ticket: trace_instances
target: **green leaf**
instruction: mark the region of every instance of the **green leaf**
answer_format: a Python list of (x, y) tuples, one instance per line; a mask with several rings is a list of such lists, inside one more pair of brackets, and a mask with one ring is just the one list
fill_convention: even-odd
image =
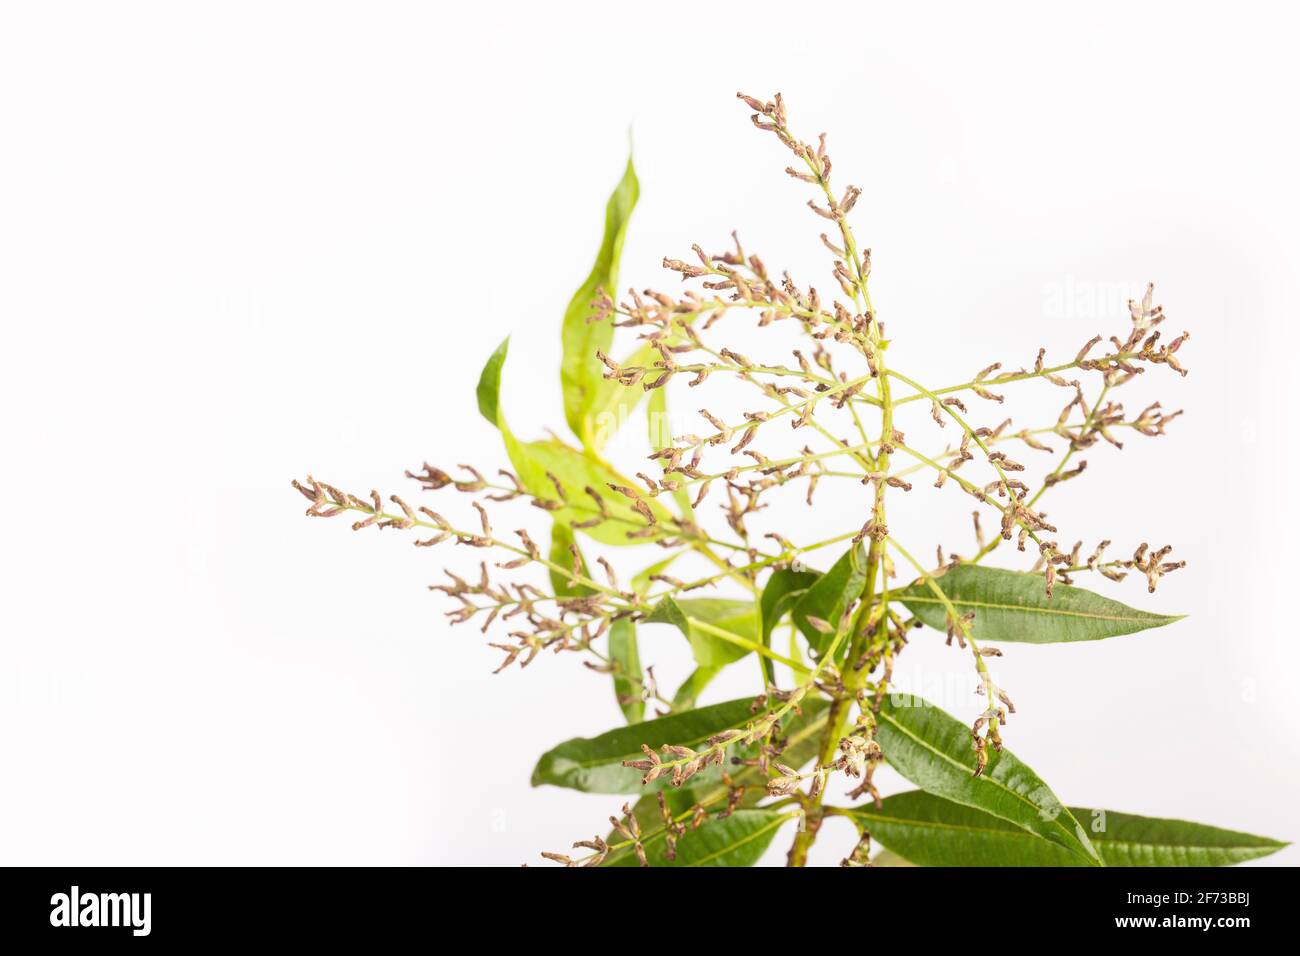
[[(549, 556), (551, 562), (567, 569), (573, 567), (573, 554), (570, 548), (576, 549), (577, 545), (571, 527), (561, 522), (554, 522), (552, 528), (551, 546)], [(570, 577), (552, 568), (548, 572), (555, 596), (583, 596), (595, 593), (591, 587), (574, 583)], [(578, 552), (579, 573), (584, 577), (591, 578), (585, 558)]]
[[(789, 716), (783, 726), (784, 747), (779, 758), (781, 762), (795, 769), (800, 769), (816, 757), (828, 717), (829, 701), (814, 697), (801, 705), (801, 713)], [(668, 809), (675, 817), (680, 817), (699, 803), (711, 810), (717, 810), (731, 789), (719, 779), (700, 783), (698, 775), (690, 781), (690, 786), (663, 791)], [(647, 793), (633, 805), (633, 811), (645, 830), (657, 827), (661, 818), (656, 793)], [(750, 786), (764, 782), (766, 775), (756, 767), (744, 765), (734, 769), (731, 775), (734, 784)], [(753, 807), (767, 796), (762, 789), (749, 789), (741, 803), (742, 808)], [(661, 848), (658, 858), (652, 848), (646, 847), (650, 865), (663, 865)], [(618, 843), (624, 838), (612, 831), (606, 838), (609, 843)], [(603, 865), (611, 865), (608, 860)]]
[[(646, 391), (642, 385), (624, 386), (615, 380), (602, 377), (597, 384), (591, 416), (594, 428), (594, 439), (590, 447), (597, 452), (629, 420)], [(642, 345), (618, 363), (624, 368), (638, 367), (646, 369), (648, 378), (658, 377), (658, 370), (652, 367), (660, 358), (658, 351), (650, 345)], [(670, 332), (660, 341), (670, 347), (686, 343), (689, 339), (675, 330)], [(675, 316), (675, 324), (688, 325), (694, 323), (698, 315), (686, 314)], [(654, 403), (654, 393), (663, 389), (650, 389), (650, 401)]]
[(610, 317), (594, 322), (588, 322), (598, 290), (603, 289), (612, 297), (618, 297), (619, 262), (628, 222), (639, 196), (639, 185), (630, 156), (624, 174), (607, 202), (603, 237), (596, 259), (588, 276), (574, 294), (565, 312), (562, 329), (563, 350), (561, 375), (566, 421), (585, 446), (594, 449), (596, 436), (593, 412), (605, 369), (596, 356), (597, 348), (608, 353), (613, 337), (613, 323)]
[(666, 570), (674, 561), (684, 553), (683, 551), (675, 551), (665, 558), (645, 568), (634, 576), (631, 583), (633, 592), (645, 596), (652, 583), (649, 579), (654, 575), (659, 574)]
[(1146, 817), (1112, 811), (1100, 811), (1078, 808), (1071, 811), (1077, 818), (1087, 822), (1093, 841), (1107, 866), (1124, 867), (1153, 866), (1216, 866), (1229, 865), (1265, 856), (1289, 845), (1285, 842), (1197, 823), (1174, 819)]
[[(870, 829), (873, 839), (909, 861), (922, 866), (1041, 866), (1064, 867), (1089, 865), (1079, 856), (982, 810), (959, 805), (918, 790), (886, 797), (880, 810), (871, 805), (854, 808), (849, 815), (859, 824)], [(1189, 822), (1072, 807), (1071, 814), (1088, 827), (1093, 845), (1107, 866), (1227, 866), (1267, 855), (1287, 845), (1270, 839)]]
[(645, 619), (647, 623), (670, 623), (677, 627), (690, 641), (695, 662), (702, 667), (718, 669), (749, 654), (757, 644), (757, 611), (752, 601), (709, 598), (691, 599), (675, 599), (670, 596), (662, 599)]
[(480, 412), (494, 427), (498, 425), (499, 406), (499, 395), (502, 369), (508, 352), (509, 340), (508, 335), (489, 358), (483, 369), (476, 389), (477, 401)]
[(866, 580), (867, 551), (860, 543), (850, 547), (832, 567), (808, 588), (794, 606), (793, 617), (796, 625), (808, 641), (814, 656), (819, 657), (834, 637), (834, 632), (825, 632), (809, 621), (810, 617), (818, 619), (836, 629), (848, 605), (860, 595)]
[[(490, 357), (480, 377), (478, 388), (479, 407), (484, 414), (493, 413), (511, 462), (524, 488), (539, 499), (560, 505), (551, 515), (557, 524), (571, 525), (588, 521), (599, 515), (595, 502), (585, 490), (592, 488), (605, 503), (607, 519), (594, 526), (582, 529), (587, 535), (604, 544), (625, 545), (644, 543), (655, 537), (629, 538), (628, 533), (646, 529), (646, 521), (625, 496), (608, 486), (635, 487), (633, 483), (606, 464), (556, 440), (521, 442), (511, 432), (499, 400), (499, 385), (508, 350), (508, 338)], [(671, 521), (671, 515), (656, 499), (646, 498), (645, 503), (658, 522)], [(564, 490), (563, 503), (551, 477), (559, 481)]]
[[(787, 810), (758, 809), (739, 809), (725, 819), (711, 818), (697, 829), (689, 829), (677, 840), (675, 858), (671, 861), (665, 858), (666, 846), (662, 830), (644, 839), (643, 844), (649, 865), (661, 867), (746, 867), (754, 865), (762, 856), (780, 828), (794, 816)], [(615, 867), (640, 866), (633, 847), (629, 846), (612, 852), (602, 865)], [(620, 836), (616, 839), (621, 842), (627, 839)]]
[[(666, 388), (662, 387), (651, 390), (648, 401), (647, 412), (650, 445), (653, 451), (659, 451), (671, 444), (671, 434), (667, 409)], [(681, 516), (694, 523), (695, 518), (688, 486), (683, 485), (670, 493)]]
[(699, 696), (707, 686), (720, 672), (722, 668), (701, 666), (696, 668), (680, 686), (673, 696), (672, 705), (674, 710), (688, 710), (695, 707)]
[[(801, 703), (801, 713), (788, 716), (783, 723), (782, 734), (783, 748), (779, 761), (797, 770), (802, 768), (817, 756), (828, 717), (829, 701), (822, 698), (811, 698)], [(690, 785), (664, 791), (670, 811), (679, 814), (699, 803), (709, 806), (728, 795), (730, 789), (720, 778), (702, 783), (698, 775), (690, 780)], [(752, 786), (766, 781), (768, 775), (755, 766), (743, 765), (734, 768), (730, 775), (734, 784)], [(634, 804), (634, 812), (643, 820), (658, 814), (657, 794), (648, 792)], [(753, 806), (767, 797), (762, 789), (750, 789), (742, 802), (742, 806)]]
[(614, 665), (613, 682), (616, 699), (629, 724), (639, 723), (644, 719), (645, 702), (641, 695), (642, 689), (641, 683), (642, 673), (635, 624), (630, 618), (621, 618), (611, 625), (609, 636), (609, 652), (611, 661)]
[[(975, 640), (1050, 643), (1097, 640), (1172, 623), (1181, 618), (1137, 610), (1085, 589), (1056, 584), (1052, 598), (1046, 597), (1043, 576), (974, 565), (960, 565), (933, 579), (960, 613), (975, 612), (972, 634)], [(939, 630), (947, 630), (947, 613), (942, 601), (924, 581), (913, 583), (895, 595), (921, 622)]]
[[(769, 578), (760, 598), (760, 639), (763, 646), (770, 649), (772, 631), (784, 615), (802, 596), (804, 591), (818, 580), (819, 575), (813, 572), (784, 568), (776, 570)], [(775, 683), (774, 663), (769, 659), (763, 658), (764, 673), (769, 684)]]
[[(553, 748), (541, 757), (532, 774), (532, 785), (550, 784), (594, 793), (637, 793), (644, 789), (652, 791), (670, 786), (667, 775), (642, 788), (642, 772), (621, 765), (624, 760), (643, 760), (642, 743), (656, 750), (666, 743), (697, 748), (713, 735), (727, 729), (745, 727), (753, 718), (751, 711), (752, 698), (744, 698), (650, 720), (609, 731), (593, 738), (574, 738)], [(693, 785), (718, 780), (719, 768), (712, 766), (692, 777)], [(732, 747), (730, 753), (739, 756), (751, 755), (757, 751), (753, 746)]]
[(889, 764), (923, 791), (990, 813), (1079, 856), (1084, 864), (1096, 864), (1097, 856), (1083, 828), (1038, 775), (1008, 750), (991, 751), (983, 774), (975, 776), (976, 763), (969, 727), (923, 699), (909, 694), (892, 694), (882, 700), (876, 738)]
[[(552, 501), (558, 499), (555, 487), (548, 474), (556, 476), (565, 490), (566, 503), (552, 514), (556, 522), (581, 523), (596, 517), (595, 503), (585, 490), (589, 487), (596, 491), (604, 501), (609, 518), (592, 527), (580, 529), (596, 541), (609, 545), (631, 545), (645, 543), (655, 538), (628, 538), (629, 533), (647, 528), (645, 520), (625, 496), (608, 488), (612, 484), (633, 488), (633, 483), (609, 466), (553, 439), (523, 444), (507, 439), (507, 451), (521, 480), (529, 491), (540, 498)], [(655, 499), (646, 497), (645, 501), (660, 526), (672, 519), (667, 510)], [(672, 534), (672, 530), (665, 527), (660, 534)]]
[(917, 865), (908, 861), (898, 854), (886, 849), (884, 849), (871, 859), (874, 867), (909, 868)]

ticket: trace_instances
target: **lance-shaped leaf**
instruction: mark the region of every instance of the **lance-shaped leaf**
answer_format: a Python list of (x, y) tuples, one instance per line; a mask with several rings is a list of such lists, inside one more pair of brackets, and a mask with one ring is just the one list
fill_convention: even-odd
[[(741, 809), (722, 819), (712, 817), (697, 829), (689, 829), (677, 839), (674, 858), (669, 860), (666, 855), (667, 846), (662, 825), (655, 825), (655, 832), (641, 840), (649, 865), (659, 867), (746, 867), (754, 865), (761, 857), (782, 825), (794, 818), (789, 810)], [(602, 865), (615, 867), (640, 865), (633, 846), (627, 846), (611, 852)], [(617, 842), (626, 842), (626, 837), (618, 836)]]
[[(652, 497), (639, 499), (655, 520), (658, 534), (630, 539), (629, 532), (643, 532), (648, 526), (646, 517), (636, 506), (637, 499), (611, 489), (612, 485), (637, 491), (634, 484), (605, 463), (555, 440), (520, 442), (509, 428), (499, 397), (499, 388), (508, 350), (508, 338), (490, 357), (481, 374), (477, 394), (480, 411), (496, 425), (501, 433), (510, 461), (525, 489), (540, 500), (553, 503), (552, 516), (556, 522), (569, 525), (582, 524), (599, 519), (598, 523), (580, 530), (603, 544), (622, 545), (642, 543), (673, 531), (661, 525), (672, 519), (670, 513)], [(598, 504), (588, 491), (588, 487), (599, 496), (604, 508), (603, 519)]]
[(684, 551), (675, 551), (665, 558), (648, 566), (633, 576), (631, 584), (634, 592), (640, 595), (645, 596), (653, 582), (649, 580), (655, 575), (662, 574), (676, 559), (682, 555)]
[(702, 667), (717, 669), (742, 658), (759, 646), (757, 639), (757, 611), (752, 601), (708, 598), (692, 599), (676, 599), (665, 596), (645, 619), (649, 623), (672, 623), (688, 638), (695, 661)]
[(589, 275), (574, 294), (565, 312), (562, 328), (563, 351), (561, 369), (561, 378), (566, 421), (585, 446), (595, 449), (596, 425), (593, 415), (605, 369), (595, 354), (597, 350), (609, 351), (613, 336), (613, 321), (611, 315), (592, 322), (593, 302), (602, 288), (612, 299), (618, 296), (619, 261), (629, 219), (639, 196), (639, 185), (630, 156), (624, 174), (607, 202), (604, 231), (601, 244)]
[(860, 543), (851, 546), (829, 570), (808, 587), (793, 609), (793, 619), (807, 640), (815, 656), (820, 656), (832, 639), (846, 608), (860, 596), (866, 580), (867, 551)]
[[(672, 437), (667, 406), (666, 388), (661, 387), (650, 391), (647, 407), (647, 415), (650, 447), (657, 452), (671, 445)], [(680, 515), (687, 520), (694, 522), (694, 512), (691, 502), (692, 498), (687, 486), (681, 485), (671, 493)], [(677, 475), (679, 480), (684, 476)]]
[[(1005, 641), (1035, 643), (1053, 643), (1097, 640), (1173, 623), (1181, 617), (1141, 611), (1081, 588), (1057, 584), (1050, 599), (1046, 596), (1043, 576), (964, 563), (933, 579), (960, 613), (975, 612), (971, 635), (978, 641)], [(925, 624), (942, 631), (948, 627), (946, 607), (925, 581), (917, 581), (893, 596)]]
[(1119, 867), (1160, 866), (1216, 866), (1229, 865), (1265, 856), (1285, 847), (1289, 844), (1267, 838), (1177, 819), (1155, 818), (1117, 812), (1076, 808), (1070, 811), (1088, 826), (1091, 838), (1107, 865)]
[(509, 348), (509, 337), (507, 336), (488, 359), (480, 375), (476, 390), (476, 397), (480, 412), (494, 427), (498, 426), (500, 385), (502, 372)]
[[(763, 646), (770, 649), (772, 631), (786, 612), (790, 610), (808, 588), (818, 580), (819, 575), (813, 572), (783, 568), (773, 572), (765, 586), (760, 599), (760, 639)], [(775, 683), (774, 663), (769, 659), (763, 658), (764, 673), (769, 684)]]
[(1080, 857), (1082, 862), (1095, 865), (1099, 860), (1084, 829), (1035, 772), (1008, 750), (990, 751), (984, 773), (975, 777), (976, 759), (972, 747), (970, 728), (922, 698), (907, 694), (892, 694), (882, 701), (876, 738), (887, 761), (901, 774), (924, 791), (963, 805), (978, 808), (1042, 838)]
[[(608, 442), (631, 418), (638, 404), (646, 393), (642, 383), (626, 386), (613, 378), (601, 378), (597, 383), (589, 417), (592, 424), (592, 436), (588, 447), (598, 453)], [(638, 367), (647, 368), (660, 357), (658, 351), (647, 345), (642, 345), (630, 354), (619, 359), (620, 366), (624, 368)], [(664, 344), (677, 344), (677, 338), (670, 335), (664, 340)], [(647, 373), (652, 377), (659, 375), (659, 371), (653, 369)], [(600, 372), (606, 371), (603, 362), (600, 366)]]
[[(631, 417), (637, 405), (646, 391), (641, 383), (626, 387), (613, 378), (600, 378), (596, 388), (596, 394), (590, 415), (594, 429), (593, 440), (588, 447), (598, 452), (608, 441)], [(662, 371), (653, 364), (660, 360), (660, 353), (653, 346), (645, 344), (620, 359), (619, 364), (623, 369), (642, 368), (649, 380), (657, 378)], [(659, 342), (670, 347), (686, 343), (688, 339), (680, 333), (669, 332)], [(696, 315), (678, 315), (674, 321), (681, 324), (693, 324)], [(664, 389), (650, 389), (650, 405), (654, 406), (656, 393), (662, 394)], [(599, 368), (605, 372), (603, 364)]]
[[(562, 522), (553, 522), (549, 561), (567, 569), (575, 567), (574, 553), (577, 552), (577, 572), (583, 577), (590, 579), (590, 573), (586, 562), (579, 549), (570, 526)], [(592, 587), (574, 582), (570, 576), (551, 567), (549, 575), (554, 593), (558, 596), (583, 596), (594, 593)]]
[[(667, 716), (612, 730), (592, 738), (574, 738), (553, 748), (541, 757), (532, 774), (532, 785), (550, 784), (595, 793), (634, 793), (643, 790), (641, 770), (622, 766), (623, 762), (644, 759), (642, 744), (656, 751), (665, 744), (679, 745), (702, 751), (708, 748), (708, 738), (725, 730), (743, 728), (755, 718), (751, 710), (752, 698), (744, 698)], [(719, 778), (719, 768), (712, 766), (690, 778), (693, 783), (706, 783)], [(729, 750), (729, 754), (745, 757), (757, 751), (753, 745), (733, 746)], [(666, 775), (648, 784), (648, 789), (662, 789), (670, 784)]]
[[(819, 697), (801, 703), (801, 713), (792, 715), (784, 722), (781, 737), (783, 748), (779, 758), (781, 762), (795, 769), (800, 769), (816, 757), (828, 717), (829, 702)], [(732, 789), (720, 779), (697, 783), (698, 777), (688, 786), (663, 791), (668, 811), (678, 818), (699, 804), (712, 812), (724, 807)], [(765, 783), (767, 775), (756, 766), (740, 765), (730, 773), (734, 785), (748, 787), (739, 806), (748, 808), (756, 805), (767, 795), (760, 785)], [(649, 830), (660, 825), (662, 821), (656, 793), (641, 796), (632, 809), (643, 829)], [(652, 866), (663, 865), (651, 846), (647, 845), (647, 856)], [(614, 831), (605, 837), (609, 843), (621, 842), (622, 838)]]
[(695, 669), (679, 687), (672, 698), (672, 705), (674, 710), (686, 710), (696, 707), (699, 696), (707, 686), (720, 672), (722, 668), (700, 666)]
[(629, 618), (621, 618), (611, 625), (609, 633), (609, 655), (613, 668), (613, 682), (616, 699), (629, 724), (636, 724), (644, 719), (645, 703), (642, 693), (642, 672), (635, 623)]
[[(868, 804), (849, 811), (855, 822), (870, 829), (872, 838), (913, 864), (924, 866), (968, 866), (1065, 867), (1089, 865), (1082, 857), (996, 816), (919, 791), (911, 791), (886, 798), (880, 809)], [(1093, 845), (1107, 866), (1227, 866), (1267, 855), (1287, 845), (1270, 839), (1191, 822), (1072, 807), (1070, 813), (1086, 827)]]

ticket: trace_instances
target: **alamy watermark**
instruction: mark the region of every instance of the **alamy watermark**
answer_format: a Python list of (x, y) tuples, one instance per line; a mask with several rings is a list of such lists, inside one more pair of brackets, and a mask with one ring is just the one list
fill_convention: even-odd
[(51, 898), (50, 925), (57, 927), (131, 927), (134, 936), (148, 936), (151, 929), (151, 893), (82, 893), (77, 885), (73, 885), (68, 893), (56, 893)]

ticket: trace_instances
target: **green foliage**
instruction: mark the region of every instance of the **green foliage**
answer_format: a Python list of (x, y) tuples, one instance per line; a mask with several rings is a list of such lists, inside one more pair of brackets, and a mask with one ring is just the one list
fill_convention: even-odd
[[(859, 193), (832, 189), (824, 141), (801, 142), (789, 128), (784, 102), (742, 97), (759, 127), (793, 150), (790, 172), (810, 188), (835, 263), (833, 284), (802, 286), (740, 245), (662, 264), (699, 287), (680, 292), (619, 288), (620, 258), (640, 187), (631, 160), (608, 201), (599, 251), (562, 317), (561, 388), (565, 420), (576, 439), (520, 440), (509, 427), (501, 393), (510, 343), (505, 339), (485, 362), (476, 390), (477, 409), (499, 432), (512, 470), (500, 481), (464, 464), (456, 477), (429, 464), (415, 477), (426, 492), (452, 487), (478, 509), (469, 526), (397, 496), (356, 496), (314, 479), (295, 484), (317, 518), (348, 514), (352, 525), (414, 532), (423, 547), (455, 542), (474, 552), (474, 572), (435, 586), (456, 601), (453, 622), (479, 621), (507, 667), (565, 651), (610, 682), (627, 726), (559, 743), (538, 759), (531, 783), (626, 796), (609, 836), (581, 842), (585, 856), (545, 855), (571, 865), (747, 866), (757, 862), (780, 829), (799, 815), (787, 859), (802, 866), (827, 814), (849, 817), (886, 849), (879, 862), (933, 866), (1189, 866), (1233, 864), (1265, 856), (1284, 845), (1272, 839), (1176, 820), (1066, 807), (1042, 778), (1003, 744), (1010, 695), (995, 681), (997, 644), (1094, 641), (1171, 624), (1177, 617), (1134, 608), (1071, 583), (1075, 574), (1144, 580), (1148, 591), (1184, 563), (1144, 544), (1123, 560), (1060, 549), (1039, 499), (1055, 485), (1081, 475), (1087, 448), (1122, 445), (1117, 433), (1158, 437), (1177, 416), (1154, 403), (1132, 416), (1115, 396), (1138, 372), (1161, 366), (1185, 375), (1177, 354), (1185, 338), (1153, 334), (1165, 317), (1148, 288), (1119, 335), (1092, 338), (1070, 361), (992, 364), (968, 380), (932, 388), (896, 368), (902, 343), (926, 340), (900, 317), (897, 338), (885, 339), (868, 288), (870, 261), (846, 219)], [(979, 552), (929, 569), (910, 553), (889, 502), (929, 481), (963, 503), (975, 502)], [(894, 662), (908, 644), (914, 622), (949, 632), (954, 654), (968, 654), (980, 697), (959, 719), (896, 687)], [(1040, 428), (977, 419), (979, 401), (999, 404), (1008, 385), (1041, 380), (1064, 388), (1071, 404), (1048, 409)], [(776, 322), (807, 337), (793, 358), (762, 366), (738, 353), (736, 339), (710, 340), (741, 323), (763, 327)], [(833, 534), (816, 543), (780, 497), (794, 485), (808, 506), (818, 486), (848, 481)], [(668, 623), (688, 641), (694, 665), (668, 701), (647, 651), (664, 632)], [(622, 472), (606, 459), (606, 443), (648, 394), (644, 461)], [(762, 662), (749, 672), (754, 696), (699, 706), (720, 672), (752, 654)], [(487, 509), (513, 501), (549, 521), (551, 540), (543, 553), (516, 512), (494, 530)], [(741, 414), (718, 417), (706, 409), (703, 384), (722, 381), (744, 396)], [(708, 429), (674, 437), (666, 427), (668, 408), (685, 395)], [(1039, 560), (1032, 573), (987, 566), (998, 548), (1012, 540)], [(874, 771), (885, 761), (919, 789), (875, 801)], [(803, 452), (781, 459), (767, 438), (793, 425)], [(1016, 448), (1054, 452), (1037, 486)], [(851, 542), (824, 573), (803, 568), (804, 557)], [(625, 585), (618, 548), (651, 548)], [(895, 416), (916, 401), (936, 424), (927, 439), (924, 413), (902, 431)], [(979, 514), (1000, 524), (998, 536), (983, 544)], [(771, 646), (782, 622), (789, 622), (789, 654)], [(617, 324), (631, 354), (611, 356)], [(532, 576), (499, 581), (497, 570)], [(1090, 400), (1082, 380), (1099, 378)], [(865, 842), (847, 860), (864, 862)], [(775, 663), (792, 672), (783, 687)]]
[[(813, 699), (807, 702), (800, 713), (791, 717), (783, 726), (784, 748), (781, 755), (782, 763), (800, 769), (814, 759), (827, 726), (828, 706), (826, 701)], [(731, 797), (732, 788), (720, 780), (709, 781), (697, 779), (687, 787), (661, 791), (668, 811), (675, 819), (689, 822), (696, 806), (714, 811)], [(762, 800), (762, 785), (767, 778), (756, 765), (732, 768), (731, 785), (749, 788), (739, 804), (740, 808), (752, 808)], [(632, 806), (633, 814), (639, 821), (658, 821), (661, 815), (657, 793), (644, 795)], [(753, 845), (759, 841), (747, 841), (745, 854), (754, 853), (753, 857), (741, 854), (728, 856), (725, 865), (745, 866), (753, 864), (770, 841), (759, 838), (762, 845)], [(661, 836), (644, 843), (648, 859), (651, 866), (675, 865), (663, 859), (665, 847)], [(631, 847), (624, 847), (611, 853), (603, 865), (633, 865), (635, 854)], [(624, 840), (615, 830), (605, 837), (612, 846)], [(685, 843), (678, 842), (679, 862), (683, 857)]]
[[(644, 529), (646, 521), (625, 495), (613, 490), (611, 486), (630, 487), (634, 484), (602, 461), (570, 447), (556, 439), (528, 442), (520, 442), (509, 429), (499, 396), (499, 388), (508, 349), (508, 339), (490, 357), (481, 374), (477, 392), (480, 410), (486, 415), (491, 412), (502, 435), (508, 456), (524, 488), (538, 499), (560, 505), (553, 513), (554, 522), (575, 525), (598, 519), (599, 523), (582, 529), (584, 533), (602, 544), (621, 546), (642, 543), (653, 538), (630, 538), (628, 533)], [(666, 509), (654, 499), (646, 499), (645, 504), (658, 521), (670, 518)], [(606, 517), (602, 518), (597, 505), (587, 489), (595, 491), (604, 503)]]
[(1083, 862), (1096, 864), (1099, 860), (1087, 834), (1041, 778), (1007, 749), (992, 754), (984, 771), (977, 776), (970, 729), (932, 704), (914, 695), (894, 694), (882, 701), (877, 739), (887, 761), (902, 775), (923, 790), (959, 804), (980, 809), (1060, 847)]
[(794, 605), (792, 614), (796, 625), (807, 639), (813, 656), (819, 657), (832, 640), (847, 606), (860, 595), (866, 580), (867, 557), (865, 548), (858, 544), (849, 548), (827, 572), (810, 585)]
[[(788, 613), (813, 584), (819, 580), (820, 575), (810, 571), (800, 571), (786, 568), (777, 570), (770, 576), (761, 596), (760, 605), (761, 632), (760, 637), (763, 647), (770, 649), (772, 632), (781, 619)], [(763, 666), (766, 680), (769, 685), (775, 683), (774, 665), (770, 658), (764, 657)]]
[[(744, 727), (753, 716), (749, 697), (671, 715), (612, 730), (592, 738), (574, 738), (551, 749), (540, 758), (532, 774), (532, 785), (550, 784), (593, 793), (636, 793), (642, 789), (642, 773), (622, 763), (642, 758), (642, 745), (655, 749), (667, 744), (698, 748), (712, 736), (726, 730)], [(696, 776), (693, 781), (704, 782), (719, 776), (716, 765)], [(648, 786), (660, 790), (670, 782), (662, 777)], [(752, 752), (753, 748), (740, 748)]]
[[(970, 635), (977, 640), (1034, 643), (1057, 643), (1097, 640), (1173, 623), (1180, 617), (1140, 611), (1085, 589), (1066, 585), (1056, 585), (1050, 598), (1046, 596), (1040, 576), (975, 565), (958, 565), (934, 580), (960, 613), (975, 612)], [(914, 583), (897, 593), (897, 598), (924, 624), (942, 630), (947, 628), (947, 610), (939, 597), (924, 583)]]
[(644, 719), (646, 703), (642, 696), (642, 684), (643, 674), (640, 659), (636, 625), (630, 618), (623, 618), (611, 624), (609, 638), (609, 657), (614, 668), (613, 681), (615, 697), (629, 724), (638, 723)]
[(675, 710), (688, 710), (697, 706), (698, 698), (712, 681), (721, 671), (723, 667), (711, 666), (697, 666), (675, 692), (672, 699), (672, 705)]
[[(741, 809), (726, 817), (717, 819), (698, 829), (688, 829), (676, 842), (675, 856), (671, 860), (666, 857), (665, 833), (662, 829), (649, 837), (643, 845), (650, 865), (668, 867), (747, 867), (757, 863), (781, 826), (792, 818), (789, 812), (761, 809)], [(612, 852), (603, 865), (612, 866), (639, 866), (633, 847), (628, 846)]]
[[(858, 825), (869, 828), (873, 839), (913, 864), (925, 866), (1089, 866), (1084, 858), (994, 815), (920, 791), (909, 791), (885, 798), (879, 810), (873, 805), (856, 806), (849, 814)], [(1174, 867), (1231, 865), (1271, 854), (1287, 844), (1270, 839), (1185, 821), (1145, 817), (1111, 811), (1071, 808), (1070, 814), (1084, 825), (1094, 846), (1106, 866), (1157, 866)]]
[(603, 236), (595, 261), (587, 277), (575, 292), (565, 312), (562, 325), (563, 351), (561, 377), (566, 421), (584, 446), (598, 451), (598, 415), (612, 413), (618, 421), (618, 399), (634, 391), (606, 381), (603, 377), (604, 369), (596, 357), (597, 350), (609, 352), (613, 337), (613, 321), (608, 317), (592, 322), (593, 302), (601, 289), (611, 297), (619, 295), (618, 278), (621, 252), (629, 220), (639, 197), (639, 185), (631, 157), (623, 175), (607, 202)]
[[(570, 527), (562, 522), (554, 522), (552, 528), (551, 549), (548, 557), (552, 563), (567, 570), (574, 567), (574, 550), (578, 553), (577, 565), (579, 574), (583, 577), (590, 578), (590, 570), (580, 550)], [(553, 567), (549, 569), (549, 577), (555, 594), (563, 596), (582, 596), (594, 593), (591, 587), (573, 581), (572, 576)]]
[(703, 668), (720, 668), (740, 659), (753, 651), (757, 638), (757, 611), (752, 601), (709, 598), (682, 599), (664, 598), (646, 619), (646, 623), (668, 623), (677, 627), (689, 641), (695, 661)]

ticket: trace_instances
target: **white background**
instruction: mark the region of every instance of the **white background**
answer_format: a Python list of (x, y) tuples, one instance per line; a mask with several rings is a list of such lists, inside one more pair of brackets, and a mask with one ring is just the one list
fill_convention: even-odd
[[(631, 126), (643, 190), (624, 254), (624, 284), (661, 283), (660, 256), (722, 246), (733, 227), (773, 265), (829, 286), (814, 219), (778, 145), (754, 131), (733, 92), (784, 92), (797, 130), (830, 132), (837, 177), (864, 186), (855, 228), (875, 252), (874, 299), (895, 343), (892, 361), (937, 383), (963, 379), (992, 360), (1023, 365), (1041, 344), (1067, 359), (1093, 332), (1123, 329), (1122, 299), (1154, 278), (1173, 333), (1190, 330), (1187, 380), (1157, 368), (1129, 388), (1132, 411), (1157, 398), (1188, 411), (1166, 438), (1091, 452), (1089, 475), (1048, 498), (1065, 539), (1172, 542), (1191, 565), (1149, 597), (1135, 579), (1105, 593), (1190, 619), (1159, 631), (1077, 647), (1012, 647), (997, 669), (1020, 709), (1007, 740), (1070, 803), (1186, 818), (1294, 839), (1297, 761), (1293, 402), (1297, 237), (1294, 23), (1263, 5), (901, 5), (797, 4), (4, 4), (0, 33), (0, 298), (5, 513), (0, 558), (0, 862), (17, 864), (320, 863), (521, 863), (599, 831), (621, 800), (527, 786), (533, 759), (548, 746), (619, 722), (607, 681), (565, 656), (501, 675), (477, 630), (445, 627), (442, 600), (425, 589), (445, 563), (478, 555), (413, 549), (397, 536), (307, 520), (288, 480), (309, 473), (353, 490), (418, 495), (401, 474), (421, 461), (504, 465), (496, 434), (477, 414), (472, 391), (483, 359), (507, 333), (514, 337), (503, 398), (518, 433), (561, 427), (558, 319), (596, 250), (605, 196), (619, 175)], [(970, 550), (965, 503), (924, 489), (890, 526), (928, 560), (937, 541)], [(968, 658), (920, 634), (899, 669), (902, 686), (955, 685), (951, 708), (973, 715)], [(788, 512), (788, 536), (860, 523), (860, 506), (827, 512)], [(667, 674), (685, 674), (681, 640), (647, 628), (644, 652)], [(753, 667), (742, 663), (710, 692), (713, 700), (754, 692)], [(836, 862), (852, 837), (828, 824), (815, 857)], [(1046, 387), (1044, 418), (1052, 420), (1062, 395)], [(943, 444), (922, 414), (915, 433)]]

